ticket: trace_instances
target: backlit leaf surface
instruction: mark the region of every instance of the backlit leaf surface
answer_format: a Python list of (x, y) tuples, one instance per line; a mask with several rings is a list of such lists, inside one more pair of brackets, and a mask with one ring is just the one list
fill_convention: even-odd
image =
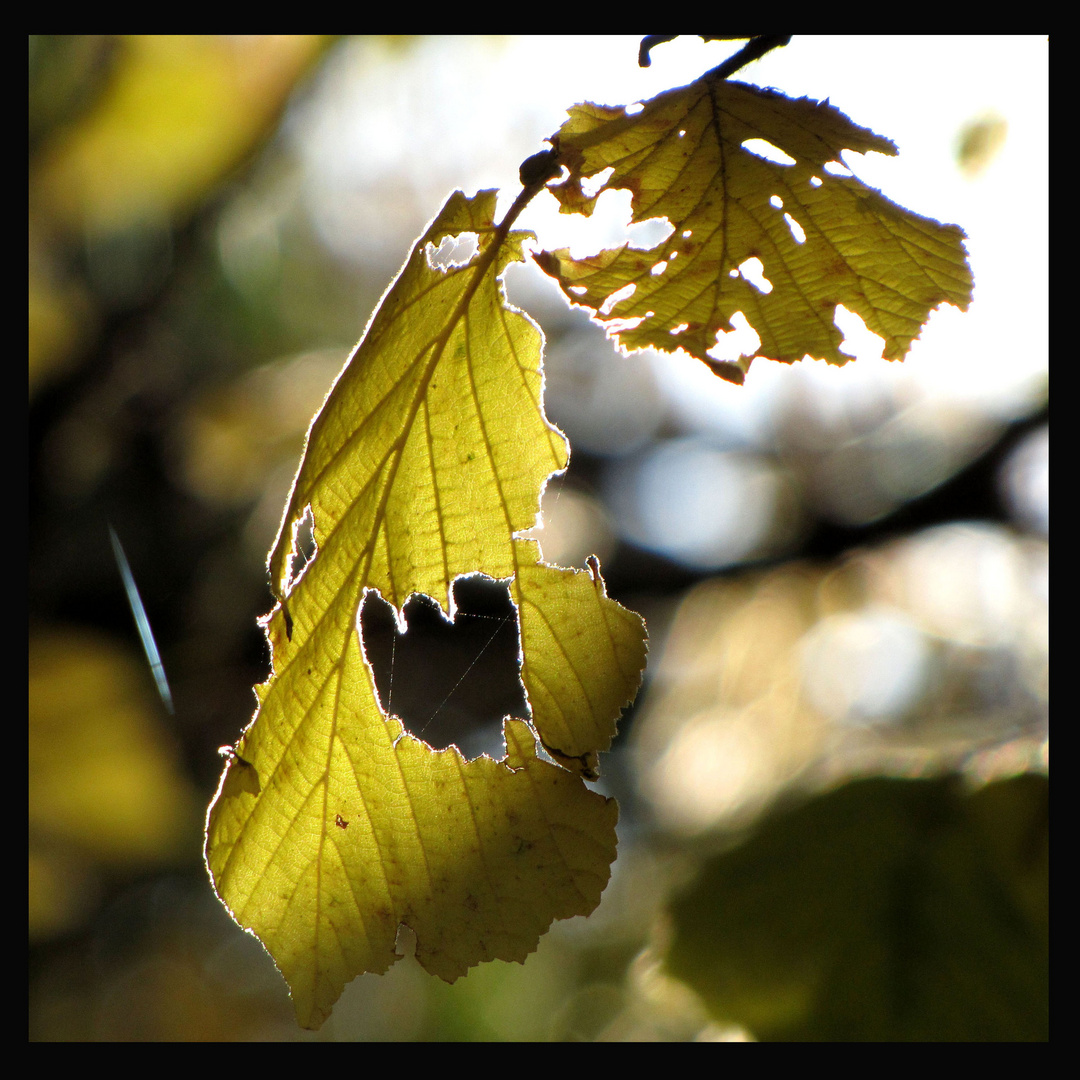
[[(499, 274), (520, 255), (525, 235), (494, 226), (495, 191), (469, 198), (455, 192), (419, 241), (315, 420), (269, 566), (279, 602), (266, 621), (274, 673), (257, 691), (259, 709), (230, 758), (208, 817), (206, 859), (217, 892), (237, 921), (261, 939), (289, 983), (301, 1025), (319, 1027), (349, 979), (362, 972), (384, 972), (393, 962), (400, 923), (416, 932), (416, 958), (431, 972), (451, 981), (484, 959), (524, 960), (553, 919), (590, 913), (598, 903), (615, 856), (617, 804), (587, 789), (578, 774), (592, 776), (596, 752), (608, 748), (619, 711), (636, 693), (645, 655), (643, 622), (606, 597), (597, 569), (571, 571), (540, 565), (535, 542), (514, 537), (535, 524), (542, 484), (568, 460), (565, 441), (542, 414), (541, 333), (529, 319), (505, 303)], [(364, 591), (376, 589), (399, 610), (412, 593), (425, 593), (449, 608), (453, 578), (473, 571), (508, 580), (522, 621), (523, 676), (541, 740), (561, 754), (567, 769), (538, 758), (535, 733), (524, 721), (505, 721), (506, 758), (466, 761), (455, 747), (436, 752), (382, 712), (357, 626)], [(470, 262), (439, 269), (428, 257), (448, 236), (475, 235), (479, 250)], [(291, 577), (295, 528), (309, 510), (318, 552), (295, 580)]]
[(635, 694), (646, 659), (645, 628), (640, 616), (607, 599), (595, 558), (589, 558), (589, 574), (522, 563), (515, 587), (519, 610), (524, 660), (522, 676), (531, 707), (534, 725), (546, 749), (562, 764), (590, 779), (595, 779), (597, 752), (607, 751), (615, 734), (616, 721), (622, 709)]
[[(570, 171), (564, 183), (551, 188), (565, 211), (590, 214), (602, 190), (630, 189), (634, 222), (665, 217), (675, 229), (664, 242), (647, 251), (625, 246), (579, 260), (566, 249), (537, 255), (538, 264), (558, 280), (572, 302), (592, 307), (625, 349), (681, 349), (703, 361), (726, 380), (741, 383), (751, 358), (728, 364), (708, 354), (740, 311), (760, 337), (759, 355), (788, 363), (809, 356), (841, 365), (851, 358), (838, 351), (844, 337), (833, 321), (838, 303), (861, 316), (870, 330), (884, 338), (886, 359), (902, 359), (933, 309), (945, 301), (967, 310), (973, 285), (960, 230), (898, 207), (851, 175), (836, 175), (842, 150), (896, 154), (894, 143), (854, 124), (833, 106), (708, 76), (647, 101), (639, 113), (589, 103), (573, 107), (557, 138), (560, 160)], [(783, 152), (788, 164), (766, 159), (743, 145), (758, 139)], [(585, 193), (581, 182), (610, 168), (614, 170), (595, 194)], [(771, 291), (753, 283), (755, 265), (739, 270), (755, 258)], [(634, 291), (604, 306), (630, 284)]]

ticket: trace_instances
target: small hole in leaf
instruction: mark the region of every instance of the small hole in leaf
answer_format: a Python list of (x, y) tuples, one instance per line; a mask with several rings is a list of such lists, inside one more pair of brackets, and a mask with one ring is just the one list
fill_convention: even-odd
[(403, 957), (411, 957), (415, 956), (417, 941), (416, 933), (405, 923), (401, 922), (398, 926), (394, 950), (396, 956)]
[(740, 264), (739, 271), (742, 277), (761, 293), (766, 294), (770, 293), (773, 288), (772, 284), (764, 275), (764, 266), (759, 258), (751, 257)]
[(668, 264), (667, 261), (661, 261), (653, 266), (650, 273), (654, 276), (659, 276), (663, 274), (666, 269)]
[(316, 554), (316, 546), (313, 533), (313, 518), (310, 506), (308, 506), (303, 515), (293, 527), (293, 551), (287, 584), (288, 589), (292, 588)]
[(869, 329), (861, 316), (838, 303), (834, 312), (834, 323), (845, 336), (838, 350), (843, 354), (866, 360), (876, 360), (881, 358), (884, 348), (884, 339)]
[(777, 209), (782, 209), (784, 204), (782, 199), (778, 195), (773, 195), (770, 199), (770, 205)]
[(742, 356), (755, 356), (761, 345), (760, 337), (748, 321), (742, 311), (736, 311), (729, 320), (732, 331), (718, 330), (716, 334), (716, 344), (707, 351), (708, 355), (722, 361), (733, 361)]
[(503, 757), (502, 720), (504, 716), (528, 717), (527, 707), (520, 675), (518, 619), (507, 584), (475, 574), (453, 582), (455, 617), (452, 623), (430, 597), (415, 595), (404, 604), (405, 633), (400, 630), (394, 608), (375, 592), (368, 592), (361, 607), (360, 620), (364, 649), (384, 712), (399, 717), (407, 731), (437, 750), (455, 744), (470, 761), (484, 752), (495, 758)]
[(608, 167), (600, 172), (588, 177), (582, 178), (580, 185), (582, 193), (587, 197), (591, 198), (597, 195), (614, 173), (614, 167)]
[(757, 156), (781, 165), (788, 166), (794, 165), (796, 161), (782, 150), (766, 140), (758, 138), (745, 140), (741, 145), (744, 149)]
[(626, 106), (624, 111), (627, 116), (637, 115), (638, 113), (642, 112), (644, 108), (644, 104), (640, 102), (636, 102)]
[(609, 315), (614, 308), (619, 302), (632, 296), (636, 290), (636, 286), (633, 282), (609, 295), (599, 310), (599, 314), (605, 317)]
[(849, 169), (842, 163), (838, 161), (830, 161), (825, 164), (824, 169), (830, 174), (838, 176), (847, 176), (849, 177), (853, 175)]
[(429, 242), (426, 247), (427, 260), (430, 268), (445, 271), (453, 267), (468, 265), (479, 251), (479, 236), (475, 233), (463, 233), (458, 235), (444, 237), (437, 249)]
[(811, 186), (816, 188), (822, 186), (823, 181), (817, 176), (810, 177), (810, 182)]
[(653, 316), (654, 312), (650, 312), (643, 316), (637, 316), (628, 318), (614, 319), (605, 324), (609, 335), (614, 335), (623, 334), (637, 327), (643, 323), (645, 319)]
[(630, 247), (635, 249), (650, 250), (665, 242), (674, 233), (674, 226), (665, 218), (651, 218), (641, 222), (633, 222), (627, 226)]
[(805, 232), (799, 223), (786, 212), (784, 216), (793, 237), (798, 244), (803, 244), (806, 240), (806, 236)]

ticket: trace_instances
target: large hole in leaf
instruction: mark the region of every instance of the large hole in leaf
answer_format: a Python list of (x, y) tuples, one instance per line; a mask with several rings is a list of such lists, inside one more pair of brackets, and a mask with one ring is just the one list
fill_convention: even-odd
[(431, 597), (413, 596), (404, 606), (405, 633), (400, 632), (393, 607), (376, 593), (368, 593), (361, 608), (361, 624), (364, 646), (384, 711), (399, 717), (408, 732), (439, 750), (454, 743), (469, 761), (483, 753), (498, 759), (503, 756), (502, 725), (503, 716), (528, 717), (527, 705), (520, 677), (518, 619), (506, 584), (476, 575), (454, 581), (455, 619), (451, 623)]

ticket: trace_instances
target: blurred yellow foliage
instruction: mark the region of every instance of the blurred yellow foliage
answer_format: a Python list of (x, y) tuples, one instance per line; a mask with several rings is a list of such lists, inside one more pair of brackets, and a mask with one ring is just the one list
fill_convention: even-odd
[(51, 933), (77, 920), (95, 865), (136, 867), (192, 857), (198, 848), (198, 799), (178, 767), (174, 753), (163, 733), (148, 670), (135, 653), (95, 633), (51, 629), (31, 635), (29, 653), (29, 725), (30, 935)]

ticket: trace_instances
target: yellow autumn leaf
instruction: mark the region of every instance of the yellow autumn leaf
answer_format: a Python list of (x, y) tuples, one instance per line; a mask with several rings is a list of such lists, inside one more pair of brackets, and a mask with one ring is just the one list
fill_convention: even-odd
[[(207, 818), (206, 862), (219, 896), (239, 924), (259, 936), (289, 983), (300, 1024), (319, 1027), (349, 979), (362, 972), (384, 972), (397, 958), (395, 943), (401, 924), (415, 932), (417, 958), (429, 971), (451, 981), (485, 959), (524, 960), (553, 919), (591, 913), (599, 901), (615, 855), (617, 805), (584, 786), (622, 708), (638, 689), (645, 652), (643, 623), (605, 596), (598, 569), (572, 571), (539, 565), (537, 544), (514, 535), (534, 526), (545, 479), (567, 463), (566, 441), (542, 413), (541, 333), (526, 316), (505, 304), (500, 277), (527, 235), (494, 223), (495, 191), (469, 198), (455, 192), (417, 243), (315, 420), (269, 565), (279, 603), (266, 621), (274, 672), (258, 690), (258, 712), (232, 752)], [(367, 591), (376, 590), (399, 610), (414, 592), (432, 596), (449, 611), (453, 579), (474, 572), (509, 580), (522, 619), (523, 680), (533, 705), (535, 730), (522, 720), (505, 720), (506, 758), (465, 760), (455, 746), (436, 752), (382, 712), (359, 632), (359, 609)], [(440, 268), (429, 259), (446, 237), (475, 236), (479, 248), (470, 262)], [(310, 512), (317, 552), (295, 580), (291, 574), (297, 525)], [(565, 761), (567, 769), (537, 757), (536, 732)]]
[(609, 750), (621, 709), (633, 699), (646, 661), (645, 630), (641, 617), (607, 598), (595, 557), (589, 557), (589, 574), (539, 565), (521, 565), (514, 587), (520, 617), (523, 663), (522, 678), (531, 707), (533, 723), (545, 748), (562, 764), (589, 779), (597, 778), (597, 753)]
[[(740, 311), (760, 337), (759, 355), (787, 363), (809, 356), (840, 365), (851, 359), (839, 351), (843, 338), (833, 319), (838, 304), (860, 315), (870, 330), (884, 338), (886, 359), (902, 359), (933, 309), (945, 301), (967, 310), (973, 284), (960, 230), (900, 208), (851, 175), (837, 175), (842, 150), (896, 154), (894, 143), (854, 124), (833, 106), (706, 75), (691, 84), (656, 96), (636, 112), (591, 104), (577, 105), (552, 141), (570, 175), (551, 189), (567, 212), (590, 214), (602, 190), (630, 189), (634, 222), (665, 217), (674, 228), (667, 240), (647, 251), (625, 246), (576, 260), (564, 249), (535, 256), (542, 268), (557, 279), (571, 301), (592, 308), (625, 349), (685, 350), (731, 382), (741, 383), (752, 358), (727, 362), (708, 355)], [(587, 195), (581, 181), (613, 169), (598, 191)]]
[[(288, 592), (293, 530), (310, 505), (319, 555), (309, 571), (336, 582), (353, 579), (357, 594), (348, 596), (350, 631), (363, 587), (374, 588), (399, 609), (412, 592), (428, 594), (448, 606), (450, 584), (457, 575), (479, 571), (495, 578), (509, 578), (516, 569), (511, 535), (535, 525), (540, 490), (549, 475), (567, 465), (566, 439), (546, 421), (541, 409), (540, 331), (530, 319), (504, 304), (499, 278), (508, 263), (520, 260), (520, 244), (530, 233), (499, 235), (493, 222), (496, 191), (486, 191), (471, 199), (456, 191), (416, 246), (309, 432), (304, 458), (270, 561), (271, 583), (279, 598)], [(471, 263), (441, 271), (429, 265), (428, 244), (437, 250), (442, 239), (467, 234), (479, 237), (479, 252)], [(311, 587), (288, 604), (299, 641), (305, 641), (323, 615), (325, 600)]]

